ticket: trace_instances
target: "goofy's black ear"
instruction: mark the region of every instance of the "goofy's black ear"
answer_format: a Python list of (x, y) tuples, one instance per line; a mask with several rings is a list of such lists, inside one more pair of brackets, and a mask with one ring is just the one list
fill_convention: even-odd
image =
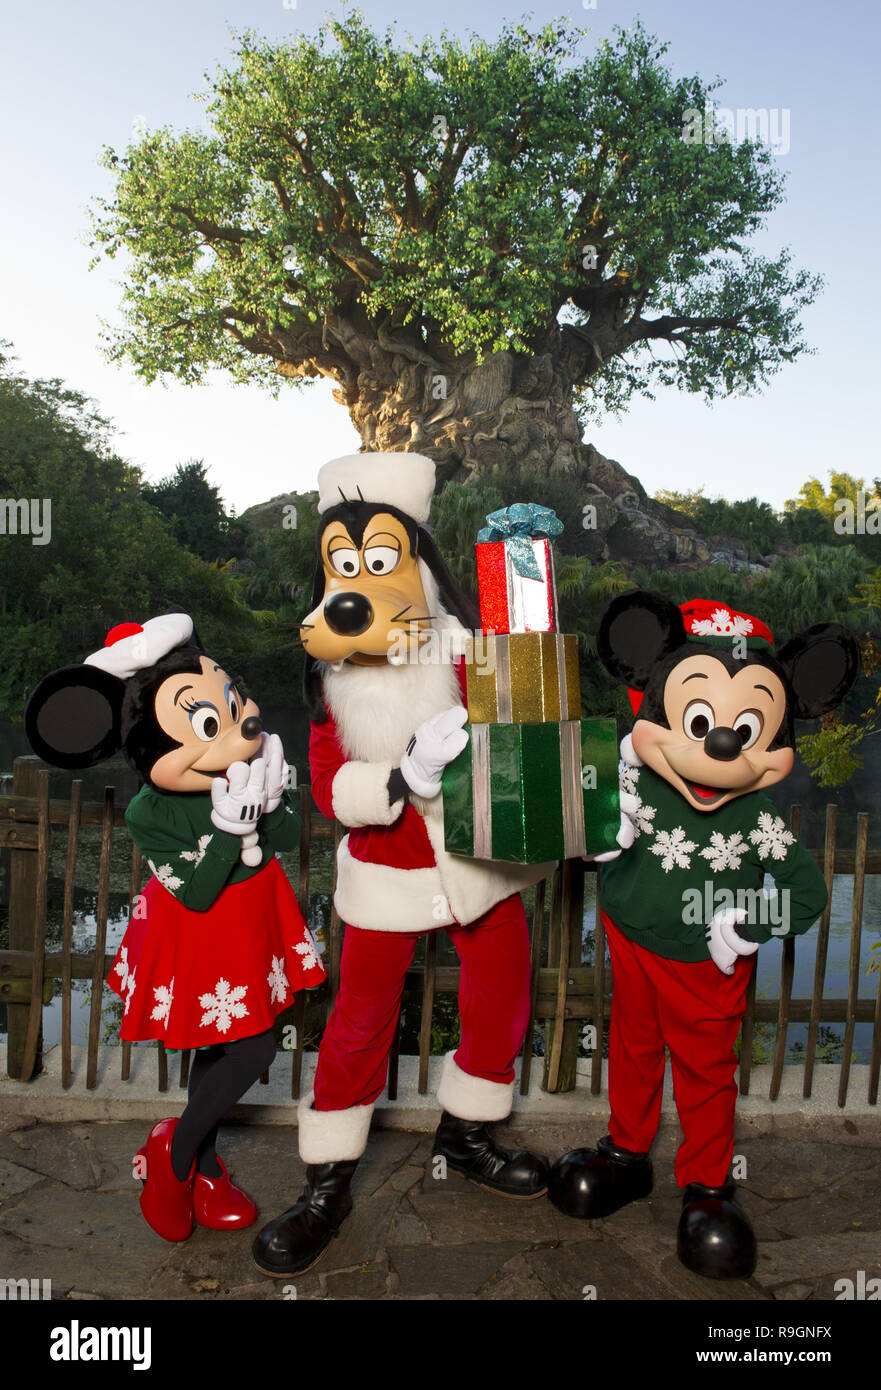
[(792, 713), (795, 718), (804, 719), (816, 718), (833, 709), (846, 697), (858, 677), (861, 667), (859, 646), (852, 633), (837, 623), (815, 624), (795, 635), (781, 648), (778, 657), (788, 676), (792, 694)]
[(635, 690), (644, 690), (654, 667), (661, 659), (685, 643), (686, 637), (682, 615), (678, 606), (666, 596), (656, 591), (641, 589), (618, 596), (609, 604), (601, 618), (596, 639), (599, 659), (610, 674)]
[(25, 712), (25, 730), (33, 751), (51, 765), (67, 769), (87, 768), (112, 756), (121, 749), (120, 721), (125, 685), (123, 681), (97, 667), (85, 664), (58, 669), (44, 678), (33, 693)]

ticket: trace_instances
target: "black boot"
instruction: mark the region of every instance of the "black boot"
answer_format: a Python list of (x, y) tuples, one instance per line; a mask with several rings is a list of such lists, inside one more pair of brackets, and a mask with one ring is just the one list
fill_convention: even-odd
[(517, 1199), (528, 1200), (542, 1196), (547, 1190), (548, 1164), (547, 1159), (524, 1150), (506, 1150), (496, 1144), (490, 1133), (487, 1122), (463, 1120), (444, 1111), (434, 1139), (433, 1157), (442, 1156), (450, 1168), (486, 1189)]
[(549, 1178), (548, 1193), (553, 1204), (566, 1215), (583, 1219), (598, 1219), (609, 1216), (632, 1201), (644, 1198), (652, 1191), (653, 1171), (648, 1153), (636, 1153), (616, 1146), (608, 1135), (598, 1142), (597, 1149), (579, 1149), (565, 1154), (552, 1167)]
[(294, 1206), (264, 1227), (255, 1238), (252, 1247), (252, 1260), (261, 1273), (280, 1278), (302, 1273), (314, 1266), (324, 1253), (352, 1208), (350, 1185), (358, 1160), (332, 1162), (308, 1166), (306, 1170), (307, 1185), (299, 1200)]
[(683, 1207), (678, 1229), (677, 1252), (680, 1260), (690, 1270), (707, 1278), (722, 1279), (747, 1279), (755, 1270), (757, 1258), (756, 1239), (748, 1218), (736, 1201), (737, 1188), (730, 1176), (722, 1187), (710, 1187), (697, 1183), (689, 1184), (683, 1191)]

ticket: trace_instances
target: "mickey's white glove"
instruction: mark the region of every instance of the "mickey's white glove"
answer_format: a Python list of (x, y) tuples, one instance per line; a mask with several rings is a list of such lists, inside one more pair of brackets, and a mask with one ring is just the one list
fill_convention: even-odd
[(265, 763), (266, 770), (265, 783), (265, 798), (263, 806), (263, 814), (269, 814), (277, 809), (281, 802), (283, 792), (290, 782), (290, 767), (285, 763), (282, 741), (277, 734), (270, 735), (263, 732), (261, 744), (261, 756)]
[(631, 847), (636, 837), (636, 814), (639, 804), (639, 799), (626, 789), (625, 777), (627, 768), (641, 767), (644, 761), (633, 751), (632, 738), (629, 733), (622, 739), (619, 749), (620, 758), (619, 769), (619, 794), (620, 824), (616, 839), (619, 849), (592, 856), (583, 856), (589, 862), (602, 863), (611, 861), (619, 857), (622, 851)]
[(722, 908), (716, 912), (706, 931), (706, 938), (711, 958), (721, 972), (727, 975), (733, 974), (737, 957), (752, 955), (759, 949), (759, 943), (745, 940), (735, 931), (735, 924), (746, 922), (747, 914), (746, 908)]
[(409, 788), (417, 795), (430, 800), (440, 792), (444, 767), (458, 756), (467, 745), (467, 735), (462, 727), (467, 721), (467, 710), (462, 706), (455, 706), (433, 717), (419, 726), (407, 750), (401, 759), (400, 770)]
[(234, 835), (245, 836), (256, 829), (256, 824), (263, 812), (265, 799), (266, 765), (263, 758), (256, 758), (249, 764), (241, 761), (232, 763), (228, 769), (226, 777), (213, 778), (211, 789), (212, 806), (211, 821), (217, 828)]

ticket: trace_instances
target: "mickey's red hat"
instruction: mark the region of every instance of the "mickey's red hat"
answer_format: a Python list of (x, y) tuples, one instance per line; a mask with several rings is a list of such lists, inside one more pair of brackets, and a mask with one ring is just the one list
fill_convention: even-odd
[[(744, 645), (748, 649), (771, 649), (774, 644), (771, 632), (767, 625), (751, 615), (737, 611), (722, 602), (704, 599), (694, 599), (680, 605), (687, 641), (731, 649), (735, 643)], [(644, 692), (630, 689), (628, 691), (634, 715), (638, 713)]]

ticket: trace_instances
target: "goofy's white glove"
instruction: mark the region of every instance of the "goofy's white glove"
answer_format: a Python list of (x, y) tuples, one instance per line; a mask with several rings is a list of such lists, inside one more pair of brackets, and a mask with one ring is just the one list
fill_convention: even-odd
[(243, 762), (232, 763), (228, 769), (226, 778), (218, 777), (213, 779), (211, 787), (212, 810), (210, 819), (216, 827), (228, 833), (242, 837), (241, 859), (248, 867), (255, 867), (261, 862), (262, 852), (259, 846), (256, 826), (263, 811), (265, 798), (266, 765), (263, 758), (256, 758), (250, 764)]
[(590, 862), (603, 863), (616, 859), (624, 849), (629, 849), (634, 842), (636, 835), (636, 824), (635, 819), (640, 800), (626, 788), (627, 769), (643, 766), (643, 761), (633, 750), (631, 734), (627, 734), (621, 742), (619, 750), (620, 755), (619, 770), (619, 796), (620, 824), (616, 839), (619, 849), (592, 856), (583, 856)]
[(462, 727), (468, 720), (467, 710), (462, 706), (455, 706), (431, 718), (420, 725), (401, 760), (400, 771), (410, 790), (424, 799), (431, 799), (440, 792), (444, 768), (458, 756), (467, 745), (467, 735)]
[(736, 960), (740, 956), (753, 955), (759, 948), (759, 943), (746, 940), (740, 936), (736, 930), (736, 925), (744, 923), (748, 916), (746, 908), (720, 908), (711, 920), (706, 932), (706, 938), (711, 958), (721, 972), (727, 975), (733, 974)]
[(290, 776), (290, 767), (285, 763), (282, 741), (277, 734), (270, 735), (263, 732), (261, 744), (261, 756), (265, 763), (265, 798), (263, 806), (263, 814), (269, 814), (277, 809), (281, 802), (283, 792), (289, 784)]

